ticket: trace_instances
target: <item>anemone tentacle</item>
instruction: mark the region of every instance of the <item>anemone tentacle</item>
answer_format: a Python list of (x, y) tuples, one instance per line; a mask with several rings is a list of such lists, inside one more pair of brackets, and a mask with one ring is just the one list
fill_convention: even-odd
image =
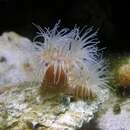
[[(40, 31), (36, 37), (35, 37), (33, 42), (41, 44), (39, 45), (41, 46), (35, 45), (38, 46), (39, 50), (40, 59), (42, 63), (41, 65), (43, 69), (43, 72), (42, 79), (48, 74), (45, 73), (49, 72), (50, 67), (52, 67), (53, 68), (52, 75), (54, 75), (53, 79), (47, 79), (56, 85), (60, 83), (60, 79), (65, 80), (67, 86), (68, 85), (73, 87), (80, 86), (84, 89), (85, 88), (81, 86), (86, 86), (86, 90), (84, 91), (91, 90), (87, 87), (90, 87), (92, 92), (92, 89), (96, 89), (98, 87), (107, 86), (107, 79), (106, 72), (107, 68), (101, 53), (99, 53), (99, 49), (98, 49), (97, 45), (99, 41), (97, 37), (97, 31), (93, 32), (93, 27), (91, 28), (86, 29), (86, 27), (84, 27), (80, 32), (80, 28), (75, 27), (75, 28), (71, 30), (67, 29), (63, 29), (59, 30), (59, 23), (57, 23), (54, 27), (53, 29), (45, 28), (43, 29), (39, 26), (35, 25), (39, 30)], [(43, 38), (44, 42), (43, 43), (37, 42), (38, 37), (39, 38)], [(44, 85), (44, 80), (42, 80), (43, 82), (42, 84)]]

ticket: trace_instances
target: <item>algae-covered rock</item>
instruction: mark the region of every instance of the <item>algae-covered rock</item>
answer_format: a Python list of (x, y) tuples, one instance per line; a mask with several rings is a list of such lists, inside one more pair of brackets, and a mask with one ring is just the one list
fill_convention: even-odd
[(57, 95), (40, 95), (39, 89), (39, 85), (35, 83), (31, 83), (27, 82), (17, 86), (14, 86), (10, 89), (0, 95), (1, 102), (0, 112), (1, 114), (0, 125), (2, 128), (2, 124), (6, 129), (13, 130), (33, 130), (37, 127), (37, 130), (50, 129), (57, 129), (62, 130), (60, 129), (66, 130), (64, 129), (73, 130), (82, 127), (83, 123), (87, 123), (94, 117), (94, 113), (97, 112), (100, 105), (106, 99), (108, 95), (108, 91), (104, 89), (104, 90), (101, 89), (99, 93), (99, 97), (94, 101), (71, 101), (71, 97), (68, 95), (61, 94)]

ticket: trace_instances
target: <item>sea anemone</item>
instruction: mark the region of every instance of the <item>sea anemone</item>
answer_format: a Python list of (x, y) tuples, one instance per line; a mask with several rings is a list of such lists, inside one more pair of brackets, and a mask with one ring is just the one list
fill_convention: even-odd
[[(39, 25), (35, 25), (39, 30), (38, 35), (34, 38), (34, 42), (39, 53), (40, 67), (39, 67), (41, 86), (44, 90), (52, 91), (52, 93), (55, 89), (57, 91), (59, 90), (63, 92), (65, 90), (77, 97), (82, 99), (89, 97), (93, 97), (97, 87), (102, 87), (107, 85), (106, 68), (106, 66), (103, 59), (102, 58), (102, 54), (99, 54), (99, 51), (97, 47), (97, 43), (99, 43), (99, 41), (97, 37), (97, 31), (93, 31), (93, 27), (89, 28), (85, 27), (80, 31), (80, 28), (76, 27), (70, 31), (69, 29), (63, 29), (59, 30), (59, 23), (57, 23), (54, 27), (53, 29), (46, 28), (42, 29)], [(39, 41), (38, 42), (38, 38), (43, 38), (43, 42)]]
[(125, 88), (126, 88), (130, 87), (130, 61), (128, 61), (128, 63), (123, 65), (119, 67), (118, 72), (118, 81), (121, 86)]

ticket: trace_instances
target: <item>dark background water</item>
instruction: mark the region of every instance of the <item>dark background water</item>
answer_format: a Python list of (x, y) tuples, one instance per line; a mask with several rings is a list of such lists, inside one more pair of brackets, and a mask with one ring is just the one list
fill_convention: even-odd
[[(99, 28), (99, 32), (98, 35), (101, 42), (100, 46), (107, 47), (106, 52), (106, 53), (115, 52), (119, 52), (121, 53), (125, 51), (130, 51), (130, 35), (129, 31), (130, 27), (130, 19), (129, 21), (130, 15), (129, 16), (130, 9), (130, 5), (127, 1), (101, 0), (40, 0), (34, 0), (36, 1), (30, 0), (0, 0), (0, 34), (1, 34), (6, 31), (15, 31), (20, 34), (28, 37), (32, 39), (36, 34), (36, 28), (32, 25), (32, 21), (33, 22), (42, 26), (46, 26), (53, 27), (56, 22), (57, 22), (60, 18), (62, 27), (68, 27), (72, 28), (76, 24), (81, 27), (87, 25), (91, 26), (95, 26), (95, 28)], [(95, 120), (91, 122), (89, 126), (83, 126), (82, 130), (99, 130), (99, 129)]]
[(51, 27), (60, 19), (63, 27), (72, 27), (76, 24), (81, 27), (85, 25), (92, 25), (98, 28), (100, 28), (99, 33), (99, 38), (101, 42), (101, 46), (106, 46), (108, 51), (129, 51), (130, 49), (130, 44), (129, 46), (130, 39), (130, 35), (129, 31), (130, 27), (130, 22), (129, 18), (130, 18), (129, 12), (130, 12), (129, 4), (127, 1), (101, 0), (40, 0), (34, 0), (36, 1), (30, 0), (0, 0), (0, 33), (12, 30), (17, 32), (32, 39), (35, 35), (36, 28), (32, 25), (32, 21), (33, 22), (42, 26), (47, 26)]

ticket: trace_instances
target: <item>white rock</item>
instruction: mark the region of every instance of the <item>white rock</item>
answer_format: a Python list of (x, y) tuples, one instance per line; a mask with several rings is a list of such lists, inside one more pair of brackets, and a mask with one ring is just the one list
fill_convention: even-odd
[(106, 114), (104, 114), (98, 118), (98, 122), (99, 126), (101, 129), (102, 130), (130, 130), (130, 100), (128, 99), (124, 102), (120, 104), (121, 112), (117, 114), (115, 114), (113, 110), (114, 104), (116, 104), (117, 100), (116, 101), (117, 97), (111, 96), (113, 97), (109, 99), (113, 102), (109, 102), (107, 103), (108, 109), (105, 113)]
[(31, 41), (28, 39), (17, 34), (13, 32), (9, 32), (7, 33), (3, 33), (2, 37), (1, 35), (0, 38), (0, 85), (4, 84), (8, 84), (13, 83), (13, 84), (25, 81), (27, 81), (31, 80), (34, 72), (34, 67), (35, 65), (33, 63), (32, 56), (35, 52)]

